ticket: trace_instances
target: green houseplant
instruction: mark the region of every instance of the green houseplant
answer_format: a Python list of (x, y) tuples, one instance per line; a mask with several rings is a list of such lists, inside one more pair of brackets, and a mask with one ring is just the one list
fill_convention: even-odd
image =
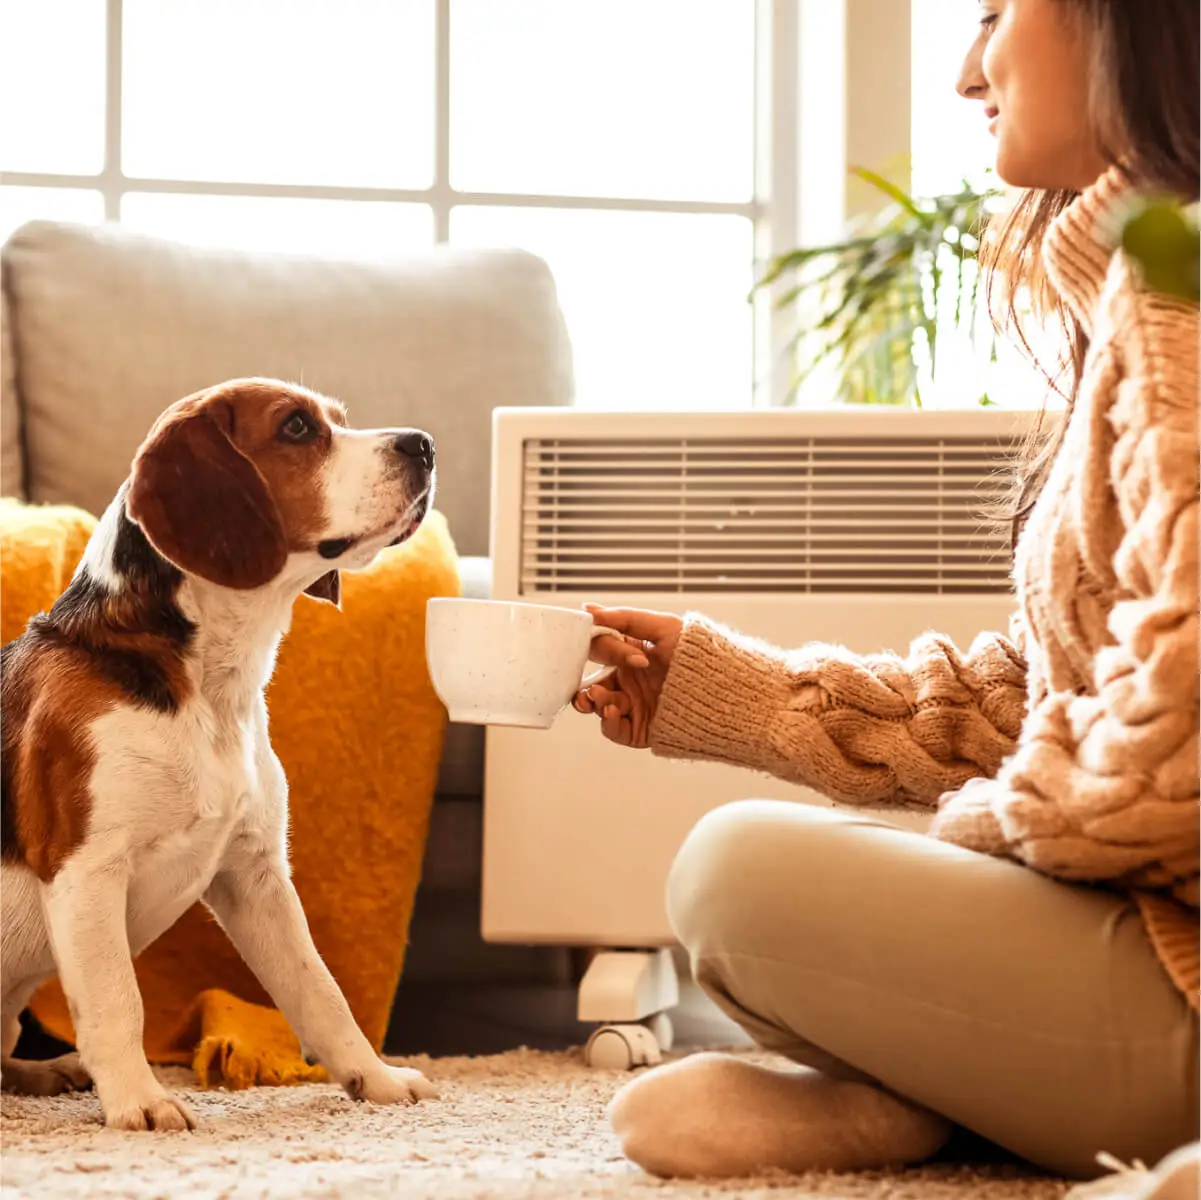
[(1176, 298), (1197, 303), (1201, 298), (1201, 236), (1198, 229), (1196, 206), (1182, 206), (1168, 199), (1157, 198), (1133, 206), (1122, 225), (1122, 247), (1136, 262), (1148, 287)]
[(937, 368), (939, 337), (952, 329), (967, 333), (994, 359), (994, 330), (980, 313), (978, 256), (981, 232), (997, 190), (976, 191), (966, 184), (955, 193), (917, 199), (873, 172), (858, 167), (853, 173), (885, 195), (890, 202), (883, 210), (858, 223), (843, 242), (791, 250), (771, 260), (755, 289), (779, 287), (774, 306), (796, 312), (798, 329), (787, 350), (794, 373), (788, 396), (794, 403), (801, 385), (821, 366), (835, 367), (840, 398), (850, 403), (918, 405)]

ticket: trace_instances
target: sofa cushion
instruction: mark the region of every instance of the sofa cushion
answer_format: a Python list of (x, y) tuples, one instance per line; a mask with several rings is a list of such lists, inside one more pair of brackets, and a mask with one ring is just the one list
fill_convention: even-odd
[(24, 409), (27, 492), (35, 502), (68, 502), (100, 513), (128, 472), (131, 457), (158, 412), (178, 398), (225, 379), (258, 374), (297, 381), (345, 401), (357, 426), (418, 425), (433, 433), (439, 449), (438, 508), (445, 513), (460, 553), (486, 553), (488, 534), (491, 414), (494, 406), (568, 404), (572, 390), (570, 349), (550, 272), (542, 261), (522, 251), (439, 248), (415, 258), (346, 262), (192, 248), (132, 233), (112, 224), (94, 228), (36, 221), (14, 232), (3, 252)]
[(0, 495), (21, 498), (24, 494), (24, 487), (20, 411), (17, 396), (15, 367), (7, 298), (0, 288)]

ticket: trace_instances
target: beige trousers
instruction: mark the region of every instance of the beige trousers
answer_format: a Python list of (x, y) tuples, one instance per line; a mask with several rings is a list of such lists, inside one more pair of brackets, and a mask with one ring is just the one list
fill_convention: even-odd
[(1198, 1021), (1156, 958), (1135, 907), (1118, 894), (1056, 882), (1012, 862), (989, 858), (864, 816), (785, 802), (747, 801), (716, 810), (701, 821), (680, 850), (669, 881), (669, 915), (701, 985), (761, 1046), (841, 1078), (867, 1080), (919, 1103), (1046, 1169), (1079, 1177), (1097, 1175), (1096, 1152), (1152, 1163), (1198, 1134)]

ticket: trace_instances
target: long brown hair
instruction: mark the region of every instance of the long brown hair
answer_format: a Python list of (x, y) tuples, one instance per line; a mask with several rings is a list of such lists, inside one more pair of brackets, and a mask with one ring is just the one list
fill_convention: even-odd
[[(1199, 154), (1199, 45), (1201, 25), (1197, 0), (1056, 0), (1078, 18), (1091, 46), (1089, 121), (1106, 160), (1121, 166), (1134, 185), (1147, 192), (1168, 194), (1191, 202), (1201, 193)], [(1010, 333), (1064, 401), (1067, 409), (1055, 435), (1044, 437), (1045, 407), (1023, 450), (1016, 473), (1013, 496), (1006, 509), (1014, 544), (1043, 486), (1076, 399), (1088, 345), (1087, 334), (1053, 290), (1041, 259), (1042, 240), (1055, 219), (1078, 195), (1070, 190), (1026, 191), (986, 235), (982, 251), (990, 315), (1000, 331)], [(1039, 325), (1056, 324), (1062, 335), (1060, 359), (1049, 365), (1033, 350), (1025, 324), (1031, 315)], [(1018, 309), (1024, 298), (1028, 305), (1027, 317)]]

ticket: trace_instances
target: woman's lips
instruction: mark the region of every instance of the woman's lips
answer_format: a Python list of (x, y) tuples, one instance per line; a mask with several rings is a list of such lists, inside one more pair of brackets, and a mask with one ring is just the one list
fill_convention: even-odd
[(999, 110), (993, 107), (987, 107), (984, 114), (989, 123), (988, 128), (990, 133), (995, 134), (999, 119)]

